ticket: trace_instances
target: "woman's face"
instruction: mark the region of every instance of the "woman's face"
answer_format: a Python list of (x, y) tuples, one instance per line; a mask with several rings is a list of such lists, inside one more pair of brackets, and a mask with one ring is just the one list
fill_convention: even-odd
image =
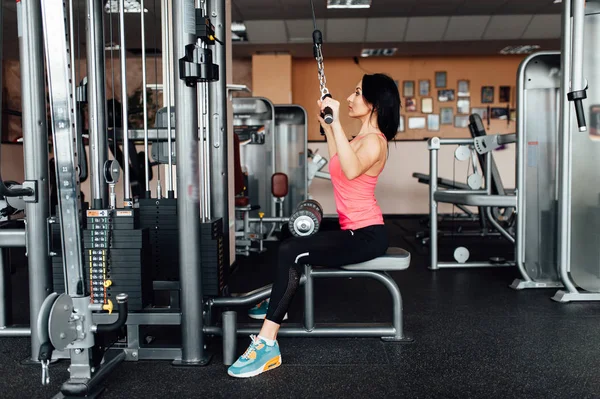
[(362, 81), (359, 81), (354, 91), (347, 99), (349, 110), (349, 116), (353, 118), (362, 119), (366, 117), (370, 117), (372, 107), (366, 103), (362, 94)]

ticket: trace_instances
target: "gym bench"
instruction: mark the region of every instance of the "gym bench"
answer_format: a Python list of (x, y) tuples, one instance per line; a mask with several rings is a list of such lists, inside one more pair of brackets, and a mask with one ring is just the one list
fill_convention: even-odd
[[(414, 340), (406, 335), (403, 328), (403, 313), (401, 293), (397, 285), (388, 272), (405, 270), (410, 266), (411, 254), (402, 248), (389, 247), (385, 255), (369, 261), (343, 266), (339, 269), (321, 269), (313, 270), (311, 265), (304, 265), (304, 273), (299, 283), (304, 286), (304, 319), (303, 324), (285, 323), (278, 332), (280, 337), (379, 337), (384, 341), (410, 343)], [(350, 277), (363, 277), (372, 278), (382, 283), (392, 295), (393, 307), (392, 323), (316, 323), (314, 319), (314, 287), (313, 283), (315, 278), (347, 278)], [(237, 313), (233, 311), (225, 311), (222, 315), (222, 327), (216, 326), (205, 326), (204, 333), (223, 336), (223, 359), (225, 365), (231, 365), (237, 357), (236, 343), (238, 335), (258, 334), (261, 324), (237, 326)], [(209, 301), (209, 307), (226, 307), (252, 305), (270, 296), (272, 286), (268, 285), (260, 289), (248, 293), (235, 296), (214, 298)]]

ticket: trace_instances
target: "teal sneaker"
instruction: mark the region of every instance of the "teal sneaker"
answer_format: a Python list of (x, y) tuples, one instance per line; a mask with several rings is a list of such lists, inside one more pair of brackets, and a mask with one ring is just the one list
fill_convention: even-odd
[[(268, 298), (259, 303), (248, 311), (248, 316), (253, 319), (258, 319), (262, 320), (266, 318), (266, 315), (268, 310), (269, 304), (270, 299)], [(287, 320), (288, 318), (288, 314), (286, 313), (283, 320)]]
[(228, 374), (233, 377), (240, 378), (247, 378), (256, 376), (262, 373), (276, 368), (280, 366), (282, 362), (280, 350), (277, 342), (272, 346), (267, 345), (263, 340), (254, 335), (250, 335), (252, 342), (246, 351), (233, 365), (228, 368)]

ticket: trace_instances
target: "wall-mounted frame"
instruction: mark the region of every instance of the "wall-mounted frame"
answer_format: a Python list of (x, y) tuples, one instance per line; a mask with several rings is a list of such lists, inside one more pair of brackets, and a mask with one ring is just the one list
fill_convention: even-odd
[(509, 103), (511, 100), (511, 87), (509, 86), (500, 86), (499, 89), (499, 102), (504, 103)]
[(399, 122), (399, 124), (397, 132), (403, 133), (404, 131), (405, 133), (405, 125), (404, 121), (405, 117), (402, 115), (400, 115)]
[(430, 94), (430, 80), (419, 80), (419, 95), (422, 96), (429, 96)]
[(433, 112), (433, 98), (427, 97), (421, 99), (421, 112), (427, 114), (429, 114)]
[(477, 114), (481, 117), (482, 121), (483, 121), (487, 120), (488, 116), (488, 108), (486, 107), (473, 107), (471, 110), (471, 114)]
[(470, 95), (470, 87), (469, 80), (458, 80), (457, 85), (457, 96), (460, 97), (469, 97)]
[(493, 103), (494, 101), (494, 87), (492, 86), (483, 86), (481, 90), (481, 103)]
[(440, 129), (440, 115), (438, 114), (431, 114), (427, 115), (427, 129), (430, 131), (439, 131)]
[(458, 98), (457, 103), (457, 114), (466, 114), (468, 115), (470, 111), (470, 98), (466, 97), (462, 97), (464, 98)]
[(416, 112), (417, 110), (417, 106), (415, 98), (405, 98), (405, 108), (407, 112)]
[(444, 90), (438, 90), (438, 101), (441, 102), (445, 102), (454, 101), (455, 99), (455, 90), (453, 89), (446, 89)]
[(438, 88), (445, 88), (447, 85), (447, 73), (444, 71), (437, 71), (439, 72), (435, 72), (435, 87)]
[(426, 118), (424, 117), (409, 117), (408, 120), (408, 129), (414, 129), (412, 130), (419, 129), (425, 129), (426, 127)]
[(403, 96), (406, 97), (414, 97), (415, 93), (415, 82), (413, 81), (403, 81)]
[(454, 111), (452, 107), (441, 107), (440, 110), (441, 120), (441, 124), (444, 125), (452, 125), (453, 123)]
[(464, 128), (468, 127), (469, 119), (468, 121), (468, 116), (464, 115), (456, 115), (454, 119), (454, 126), (457, 128)]

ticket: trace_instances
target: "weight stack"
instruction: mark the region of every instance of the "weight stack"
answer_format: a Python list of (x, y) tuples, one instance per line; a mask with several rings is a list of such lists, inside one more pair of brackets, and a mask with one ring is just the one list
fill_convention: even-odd
[[(110, 300), (116, 305), (115, 296), (120, 293), (126, 293), (129, 297), (128, 304), (130, 310), (141, 310), (151, 303), (153, 295), (151, 275), (144, 266), (147, 262), (145, 253), (143, 249), (148, 245), (148, 229), (137, 229), (137, 218), (133, 209), (118, 209), (116, 210), (87, 210), (86, 215), (87, 227), (83, 232), (83, 259), (85, 267), (85, 282), (93, 302), (105, 304)], [(59, 255), (53, 258), (53, 275), (55, 291), (60, 292), (65, 292), (62, 259)], [(59, 247), (57, 253), (60, 254), (60, 230), (58, 226), (57, 231)]]
[(149, 262), (147, 266), (151, 271), (152, 279), (156, 281), (178, 281), (180, 276), (179, 273), (179, 247), (177, 209), (177, 199), (171, 199), (165, 198), (161, 199), (139, 199), (139, 213), (140, 227), (149, 229), (149, 242), (147, 253), (149, 256)]
[(216, 218), (201, 223), (201, 258), (202, 274), (203, 296), (219, 296), (228, 294), (228, 269), (224, 264), (224, 249), (223, 222), (223, 218)]

